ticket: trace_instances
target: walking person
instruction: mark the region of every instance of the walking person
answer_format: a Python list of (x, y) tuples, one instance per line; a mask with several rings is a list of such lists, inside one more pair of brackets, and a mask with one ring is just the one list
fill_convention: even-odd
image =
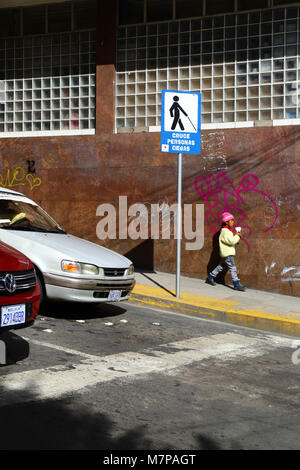
[(236, 252), (235, 245), (240, 242), (241, 232), (234, 231), (234, 216), (228, 212), (224, 212), (222, 215), (222, 227), (219, 238), (219, 244), (220, 260), (218, 266), (207, 276), (206, 283), (212, 285), (216, 285), (214, 278), (220, 273), (228, 266), (233, 282), (235, 290), (241, 291), (245, 291), (245, 287), (241, 284), (237, 274), (234, 258)]
[(184, 127), (180, 117), (180, 115), (181, 111), (186, 117), (187, 115), (187, 114), (179, 104), (178, 101), (179, 101), (179, 97), (178, 96), (174, 96), (173, 99), (173, 104), (170, 109), (170, 113), (171, 117), (175, 117), (174, 118), (171, 128), (173, 130), (175, 130), (178, 122), (179, 125), (181, 130), (184, 130)]

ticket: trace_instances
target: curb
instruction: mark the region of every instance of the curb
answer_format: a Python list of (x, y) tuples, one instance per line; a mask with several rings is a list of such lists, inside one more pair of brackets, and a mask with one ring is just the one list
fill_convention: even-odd
[(129, 302), (135, 304), (161, 308), (179, 313), (217, 321), (250, 328), (292, 336), (300, 337), (300, 321), (293, 318), (283, 317), (278, 314), (273, 314), (263, 311), (258, 312), (252, 311), (228, 309), (215, 309), (201, 305), (202, 306), (188, 304), (181, 301), (172, 300), (136, 293), (132, 291)]

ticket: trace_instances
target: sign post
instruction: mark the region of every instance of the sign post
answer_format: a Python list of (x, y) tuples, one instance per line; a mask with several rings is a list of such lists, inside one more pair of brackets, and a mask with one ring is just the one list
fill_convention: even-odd
[(180, 299), (181, 249), (182, 227), (182, 204), (181, 200), (182, 192), (182, 154), (200, 154), (201, 148), (201, 93), (164, 90), (162, 92), (161, 134), (161, 151), (167, 153), (178, 153), (178, 159), (177, 206), (178, 207), (176, 237), (177, 235), (177, 251), (176, 274), (176, 297)]
[(182, 190), (182, 153), (178, 153), (178, 178), (177, 187), (178, 189), (177, 194), (177, 205), (178, 209), (177, 218), (177, 227), (176, 231), (177, 237), (177, 254), (176, 259), (177, 257), (176, 270), (176, 297), (180, 299), (180, 282), (181, 260), (181, 249), (182, 227), (182, 206), (181, 202)]

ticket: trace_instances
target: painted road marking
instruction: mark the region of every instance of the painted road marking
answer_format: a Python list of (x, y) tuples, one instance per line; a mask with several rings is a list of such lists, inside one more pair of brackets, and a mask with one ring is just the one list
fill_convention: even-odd
[(167, 292), (158, 287), (139, 284), (136, 284), (132, 292), (132, 297), (134, 300), (134, 294), (136, 294), (144, 297), (144, 299), (136, 299), (139, 300), (144, 300), (155, 305), (156, 300), (165, 300), (170, 302), (179, 306), (183, 304), (195, 307), (205, 308), (217, 311), (247, 315), (278, 320), (285, 320), (299, 322), (298, 318), (299, 314), (295, 312), (287, 312), (279, 314), (275, 311), (271, 312), (258, 308), (252, 309), (246, 307), (246, 305), (243, 306), (240, 302), (224, 299), (213, 298), (205, 296), (181, 292), (181, 299), (174, 299), (174, 297)]
[(147, 304), (153, 308), (175, 309), (184, 314), (198, 315), (204, 318), (208, 318), (213, 320), (261, 330), (272, 331), (276, 333), (298, 336), (300, 335), (300, 325), (299, 314), (295, 312), (285, 312), (279, 308), (279, 313), (275, 311), (271, 312), (257, 308), (251, 309), (244, 306), (238, 302), (222, 299), (211, 298), (193, 294), (181, 293), (181, 298), (174, 300), (173, 296), (160, 288), (151, 286), (147, 286), (140, 284), (136, 284), (132, 292), (129, 303), (134, 304)]
[[(172, 343), (161, 345), (155, 348), (146, 349), (142, 352), (126, 352), (113, 355), (101, 356), (87, 355), (78, 351), (72, 350), (47, 343), (38, 342), (38, 344), (56, 349), (83, 357), (80, 363), (68, 363), (63, 366), (57, 365), (46, 368), (14, 373), (1, 377), (1, 387), (3, 391), (28, 391), (37, 399), (44, 399), (57, 398), (83, 389), (90, 386), (118, 379), (136, 378), (153, 373), (164, 373), (210, 358), (215, 358), (221, 361), (241, 359), (260, 356), (267, 352), (279, 347), (291, 347), (291, 341), (286, 338), (271, 336), (262, 336), (250, 337), (233, 333), (227, 333), (204, 337), (198, 337)], [(19, 399), (23, 401), (27, 399), (25, 392)], [(27, 400), (33, 400), (32, 396)]]
[(78, 356), (89, 359), (97, 359), (100, 357), (99, 356), (86, 353), (68, 348), (64, 347), (54, 344), (37, 340), (21, 336), (26, 341), (36, 345), (53, 349), (72, 355)]

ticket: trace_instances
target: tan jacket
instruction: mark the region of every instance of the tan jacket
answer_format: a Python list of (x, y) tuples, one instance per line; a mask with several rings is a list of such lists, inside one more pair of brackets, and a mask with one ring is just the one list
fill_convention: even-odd
[(233, 257), (236, 253), (235, 246), (240, 240), (240, 238), (238, 235), (234, 235), (230, 229), (226, 227), (223, 227), (220, 234), (219, 239), (220, 256), (223, 258), (233, 255)]

